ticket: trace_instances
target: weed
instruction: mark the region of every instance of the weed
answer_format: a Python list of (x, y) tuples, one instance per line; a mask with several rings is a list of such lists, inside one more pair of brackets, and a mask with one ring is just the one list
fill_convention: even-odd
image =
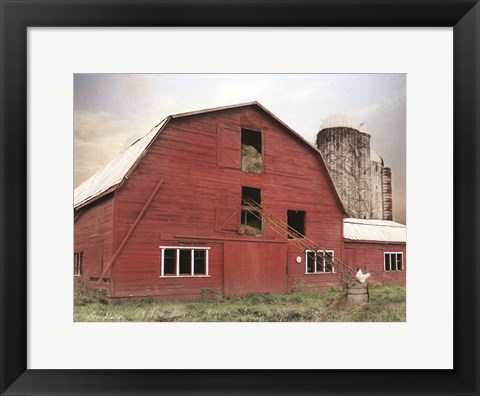
[(199, 300), (184, 301), (147, 299), (139, 300), (123, 300), (111, 305), (103, 296), (89, 294), (84, 291), (75, 291), (75, 321), (97, 321), (170, 322), (174, 321), (181, 322), (359, 322), (400, 322), (406, 320), (406, 287), (392, 286), (370, 287), (370, 304), (355, 305), (348, 302), (343, 292), (335, 289), (323, 292), (304, 290), (287, 293), (251, 293), (245, 296), (218, 298), (211, 298), (212, 291), (205, 289)]

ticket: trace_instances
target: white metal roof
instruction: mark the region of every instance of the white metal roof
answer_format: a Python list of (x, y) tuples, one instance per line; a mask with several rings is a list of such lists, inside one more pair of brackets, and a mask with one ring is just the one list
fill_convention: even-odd
[(94, 198), (98, 197), (114, 189), (123, 181), (142, 154), (170, 119), (167, 117), (155, 127), (150, 130), (147, 134), (133, 143), (118, 156), (108, 163), (74, 190), (74, 208), (82, 206), (90, 201)]
[(386, 220), (363, 219), (347, 218), (344, 221), (344, 239), (352, 240), (365, 241), (396, 242), (406, 242), (406, 225), (392, 221)]

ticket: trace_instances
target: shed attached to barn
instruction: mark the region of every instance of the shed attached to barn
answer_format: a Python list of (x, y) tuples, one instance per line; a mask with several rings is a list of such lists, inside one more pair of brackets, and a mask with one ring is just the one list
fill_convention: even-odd
[(344, 256), (346, 261), (349, 266), (356, 269), (361, 268), (364, 273), (368, 272), (371, 273), (370, 283), (375, 284), (395, 284), (404, 285), (406, 281), (406, 225), (387, 220), (379, 220), (348, 218), (344, 220)]

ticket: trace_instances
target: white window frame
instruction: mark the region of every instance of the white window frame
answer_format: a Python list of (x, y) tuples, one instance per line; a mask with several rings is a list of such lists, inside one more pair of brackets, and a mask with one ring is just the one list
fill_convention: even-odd
[[(83, 252), (74, 252), (74, 276), (76, 277), (80, 277), (82, 276), (83, 264)], [(77, 270), (78, 267), (78, 272)]]
[[(210, 277), (209, 272), (209, 253), (210, 247), (186, 246), (160, 246), (160, 278), (201, 278)], [(176, 250), (176, 274), (172, 274), (164, 275), (164, 264), (165, 250)], [(191, 274), (180, 274), (180, 250), (191, 250)], [(205, 251), (205, 274), (194, 274), (194, 251)]]
[(323, 271), (317, 271), (316, 258), (315, 261), (315, 272), (308, 272), (308, 253), (313, 252), (315, 251), (311, 250), (306, 250), (305, 253), (305, 274), (309, 275), (313, 275), (322, 274), (322, 275), (329, 274), (334, 274), (336, 273), (334, 265), (332, 265), (332, 270), (331, 272), (325, 271), (325, 253), (328, 253), (332, 255), (333, 259), (335, 258), (334, 254), (334, 250), (317, 250), (317, 254), (319, 253), (323, 255), (323, 261), (322, 265)]
[[(384, 252), (384, 272), (393, 272), (404, 271), (404, 267), (403, 252)], [(393, 271), (391, 268), (391, 256), (390, 259), (390, 268), (388, 271), (386, 268), (386, 255), (395, 255), (395, 268)], [(396, 255), (401, 255), (401, 264), (402, 268), (400, 271), (397, 267), (397, 264)]]

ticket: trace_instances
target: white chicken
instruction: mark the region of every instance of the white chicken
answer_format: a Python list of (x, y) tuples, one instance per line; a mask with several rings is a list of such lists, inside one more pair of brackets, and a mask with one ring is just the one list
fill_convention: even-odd
[(365, 283), (367, 279), (368, 279), (372, 276), (371, 275), (370, 273), (363, 274), (362, 270), (359, 267), (358, 270), (356, 274), (356, 279), (360, 281), (360, 283)]

